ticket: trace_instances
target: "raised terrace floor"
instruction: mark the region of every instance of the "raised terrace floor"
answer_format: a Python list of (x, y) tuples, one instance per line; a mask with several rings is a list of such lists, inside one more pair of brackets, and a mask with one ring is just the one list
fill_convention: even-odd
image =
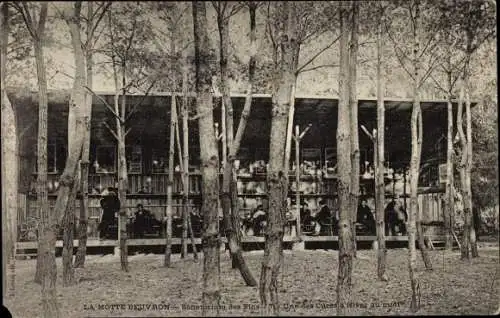
[[(305, 249), (325, 248), (334, 249), (338, 249), (338, 236), (312, 236), (302, 235), (302, 240)], [(166, 244), (165, 238), (144, 238), (142, 239), (127, 239), (127, 246), (137, 248), (142, 248), (155, 247), (160, 248)], [(87, 242), (87, 247), (98, 251), (100, 247), (104, 249), (114, 248), (114, 252), (118, 253), (119, 242), (116, 240), (107, 240), (89, 239)], [(245, 236), (241, 238), (244, 250), (258, 249), (263, 249), (265, 240), (263, 236)], [(16, 255), (35, 256), (38, 244), (35, 240), (28, 242), (17, 242)], [(387, 248), (407, 247), (408, 236), (386, 236)], [(377, 239), (377, 236), (357, 236), (358, 248), (370, 248)], [(285, 248), (292, 248), (294, 244), (300, 242), (299, 238), (295, 236), (285, 236), (283, 240), (285, 244)], [(425, 239), (430, 239), (433, 245), (444, 244), (445, 237), (442, 235), (427, 235)], [(181, 238), (172, 238), (172, 245), (174, 250), (180, 246), (181, 242)], [(195, 238), (195, 243), (200, 251), (201, 245), (201, 238)], [(62, 239), (56, 242), (56, 249), (61, 249), (63, 245)], [(227, 241), (225, 237), (221, 237), (221, 242), (227, 245)], [(74, 247), (78, 247), (78, 240), (73, 240)], [(187, 241), (188, 247), (191, 243), (189, 237)]]

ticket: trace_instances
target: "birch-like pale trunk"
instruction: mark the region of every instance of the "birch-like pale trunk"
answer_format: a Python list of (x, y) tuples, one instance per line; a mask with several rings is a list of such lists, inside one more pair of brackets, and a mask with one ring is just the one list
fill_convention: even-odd
[(377, 35), (377, 132), (375, 137), (374, 135), (375, 145), (374, 154), (376, 155), (375, 166), (375, 183), (376, 217), (377, 224), (376, 231), (378, 247), (377, 254), (377, 275), (380, 280), (385, 281), (389, 280), (386, 274), (386, 257), (387, 253), (385, 237), (385, 226), (384, 222), (385, 202), (385, 185), (384, 181), (385, 163), (385, 106), (384, 102), (385, 94), (385, 82), (383, 44), (383, 13), (380, 7), (380, 18)]
[(256, 6), (253, 2), (249, 4), (250, 18), (250, 29), (251, 51), (249, 65), (249, 74), (248, 89), (243, 111), (237, 130), (236, 137), (234, 137), (233, 107), (230, 94), (228, 67), (229, 25), (229, 17), (223, 16), (222, 12), (218, 11), (218, 23), (220, 43), (220, 63), (222, 94), (222, 103), (225, 107), (225, 130), (225, 136), (229, 152), (226, 160), (223, 166), (224, 170), (221, 200), (223, 211), (225, 234), (228, 242), (233, 268), (238, 268), (243, 279), (248, 286), (256, 286), (257, 282), (253, 276), (243, 257), (240, 239), (240, 232), (238, 201), (238, 197), (232, 192), (237, 191), (237, 187), (231, 186), (236, 177), (234, 169), (234, 161), (237, 155), (250, 110), (252, 99), (253, 81), (255, 69), (255, 53), (254, 49), (256, 37), (255, 28), (255, 18)]
[(6, 82), (7, 50), (9, 30), (9, 10), (7, 2), (1, 3), (0, 22), (0, 75), (1, 81), (0, 86), (1, 118), (1, 152), (2, 160), (1, 175), (2, 197), (2, 294), (5, 300), (8, 291), (8, 296), (14, 296), (15, 290), (15, 249), (17, 238), (18, 184), (19, 167), (18, 154), (18, 141), (16, 117), (14, 108), (7, 95), (6, 88)]
[(183, 165), (185, 168), (182, 173), (181, 177), (184, 185), (183, 190), (182, 228), (181, 247), (181, 258), (184, 258), (187, 254), (187, 241), (188, 223), (189, 185), (189, 129), (188, 122), (189, 110), (188, 101), (189, 103), (188, 94), (188, 84), (189, 66), (187, 58), (187, 53), (184, 52), (183, 58), (182, 73), (183, 78), (182, 81), (182, 89), (183, 95), (182, 110), (183, 148)]
[(350, 26), (347, 7), (341, 5), (339, 10), (340, 20), (340, 65), (339, 88), (338, 122), (336, 138), (337, 143), (338, 173), (338, 195), (340, 212), (338, 229), (339, 239), (339, 260), (337, 286), (337, 315), (344, 315), (347, 305), (350, 301), (351, 295), (353, 257), (354, 249), (351, 229), (352, 219), (352, 209), (350, 196), (351, 192), (351, 175), (352, 171), (351, 154), (350, 117), (351, 112), (349, 102), (349, 30)]
[(459, 135), (461, 152), (461, 158), (458, 167), (459, 172), (463, 204), (463, 210), (464, 226), (462, 238), (461, 251), (461, 259), (471, 259), (470, 250), (470, 222), (472, 218), (470, 217), (471, 211), (467, 208), (466, 203), (465, 194), (466, 182), (467, 146), (467, 142), (464, 131), (463, 126), (463, 117), (464, 113), (463, 109), (464, 99), (464, 83), (463, 79), (460, 88), (458, 105), (457, 116), (457, 130)]
[[(126, 158), (126, 136), (125, 127), (122, 123), (126, 117), (126, 93), (125, 89), (126, 81), (125, 74), (126, 66), (125, 61), (122, 61), (121, 73), (122, 75), (122, 86), (120, 90), (116, 86), (115, 103), (115, 113), (121, 115), (121, 120), (115, 117), (116, 123), (116, 133), (118, 141), (118, 196), (120, 203), (121, 201), (118, 222), (118, 237), (120, 249), (120, 259), (121, 269), (126, 272), (128, 272), (128, 258), (127, 235), (126, 227), (127, 221), (127, 214), (125, 206), (126, 200), (126, 193), (128, 186), (128, 178)], [(122, 91), (121, 108), (121, 113), (119, 110), (119, 92)]]
[[(81, 183), (80, 215), (79, 217), (78, 238), (79, 242), (75, 258), (74, 268), (83, 268), (85, 264), (86, 251), (87, 245), (88, 209), (88, 184), (89, 166), (90, 146), (91, 124), (92, 100), (92, 94), (88, 91), (87, 100), (86, 129), (81, 162), (80, 160)], [(93, 2), (88, 2), (86, 38), (87, 44), (85, 51), (87, 78), (87, 87), (93, 90), (93, 55), (91, 45), (91, 30), (94, 26), (93, 15)]]
[(472, 202), (471, 181), (472, 159), (472, 125), (471, 110), (470, 91), (470, 87), (467, 80), (465, 100), (466, 122), (467, 150), (466, 174), (465, 183), (466, 189), (466, 193), (465, 197), (466, 201), (466, 207), (469, 211), (470, 218), (469, 227), (471, 254), (472, 258), (479, 257), (474, 224), (474, 219), (472, 216)]
[(174, 93), (171, 97), (170, 127), (169, 140), (169, 151), (168, 172), (167, 195), (166, 225), (166, 245), (164, 263), (164, 267), (169, 267), (171, 260), (172, 229), (172, 205), (173, 201), (172, 194), (172, 189), (174, 181), (174, 167), (175, 145), (175, 141), (176, 119), (177, 115), (176, 96)]
[(415, 0), (414, 3), (416, 7), (416, 13), (414, 17), (413, 42), (414, 49), (413, 52), (414, 64), (413, 95), (413, 105), (411, 117), (411, 146), (410, 169), (410, 212), (408, 216), (408, 234), (409, 256), (409, 270), (410, 282), (412, 293), (410, 306), (410, 310), (415, 313), (418, 309), (419, 305), (418, 295), (419, 291), (419, 284), (416, 275), (416, 262), (417, 258), (416, 243), (417, 221), (418, 209), (418, 190), (419, 168), (420, 163), (418, 141), (418, 121), (420, 109), (419, 94), (419, 65), (417, 57), (419, 53), (418, 23), (419, 15), (419, 0)]
[(452, 221), (453, 219), (455, 202), (454, 201), (454, 188), (453, 186), (454, 182), (453, 155), (454, 151), (453, 146), (453, 114), (452, 95), (448, 93), (447, 108), (447, 149), (446, 178), (445, 208), (444, 214), (445, 230), (445, 247), (448, 251), (452, 249), (453, 241), (452, 235), (453, 225)]
[(350, 194), (351, 204), (351, 225), (353, 245), (353, 256), (356, 257), (356, 249), (357, 244), (356, 239), (356, 231), (355, 224), (357, 217), (358, 202), (360, 187), (360, 161), (359, 138), (358, 115), (357, 85), (357, 66), (358, 44), (358, 35), (359, 25), (358, 21), (359, 15), (359, 1), (352, 1), (351, 38), (349, 48), (349, 77), (348, 81), (349, 89), (350, 126), (350, 133), (351, 145), (350, 149), (352, 170), (351, 171), (351, 190)]
[[(188, 203), (185, 207), (187, 211), (186, 213), (187, 215), (186, 219), (187, 221), (187, 231), (186, 235), (189, 236), (191, 242), (193, 257), (196, 262), (198, 260), (198, 256), (196, 244), (194, 234), (192, 227), (191, 218), (191, 207)], [(177, 113), (177, 109), (176, 108), (174, 121), (176, 141), (178, 151), (180, 171), (182, 176), (184, 175), (184, 164), (182, 156), (182, 149), (180, 141), (180, 135), (178, 127), (179, 125)], [(181, 177), (181, 186), (184, 191), (188, 191), (189, 185), (184, 184), (185, 179)], [(187, 246), (187, 241), (186, 244)]]
[[(47, 141), (48, 102), (47, 89), (46, 70), (44, 57), (45, 35), (45, 24), (47, 13), (47, 6), (45, 3), (40, 10), (40, 21), (37, 26), (31, 19), (26, 20), (27, 26), (30, 31), (34, 47), (36, 68), (37, 69), (38, 95), (38, 108), (39, 106), (38, 117), (37, 158), (37, 200), (39, 208), (38, 214), (39, 216), (38, 233), (44, 233), (43, 229), (48, 223), (48, 217), (49, 210), (47, 190)], [(43, 273), (41, 269), (42, 258), (44, 254), (43, 250), (37, 248), (37, 263), (35, 275), (35, 282), (41, 284)], [(25, 15), (30, 17), (28, 7), (24, 5), (23, 9)], [(38, 238), (40, 246), (46, 246), (39, 241), (44, 237), (39, 234)]]
[(53, 214), (50, 214), (49, 221), (50, 226), (46, 227), (41, 235), (46, 235), (45, 245), (46, 243), (43, 269), (44, 273), (42, 280), (42, 300), (44, 316), (48, 318), (60, 317), (60, 312), (58, 308), (57, 301), (56, 283), (57, 271), (55, 259), (55, 248), (56, 238), (62, 218), (68, 208), (71, 194), (74, 188), (78, 186), (75, 182), (78, 168), (78, 164), (81, 157), (84, 140), (85, 122), (86, 93), (84, 87), (86, 83), (85, 60), (84, 53), (81, 45), (80, 22), (81, 2), (67, 4), (64, 10), (64, 18), (69, 27), (75, 63), (75, 73), (71, 97), (69, 103), (68, 126), (68, 145), (68, 149), (73, 150), (68, 152), (68, 156), (65, 168), (60, 178), (58, 194)]
[(472, 123), (471, 112), (470, 89), (470, 57), (472, 54), (472, 41), (473, 35), (468, 31), (467, 38), (467, 51), (468, 57), (466, 60), (466, 64), (464, 74), (465, 96), (466, 141), (466, 145), (464, 150), (466, 154), (465, 169), (465, 175), (463, 187), (464, 199), (464, 211), (467, 211), (466, 215), (468, 220), (467, 224), (468, 226), (469, 243), (471, 250), (471, 258), (479, 257), (474, 224), (473, 211), (471, 181), (472, 159), (473, 150), (472, 145)]
[(212, 76), (209, 66), (210, 53), (205, 2), (195, 0), (192, 5), (196, 70), (197, 113), (201, 115), (198, 122), (200, 137), (200, 154), (201, 160), (202, 190), (203, 235), (202, 242), (204, 258), (203, 267), (202, 315), (206, 316), (210, 308), (215, 308), (215, 314), (219, 316), (220, 294), (220, 243), (218, 217), (219, 177), (219, 159), (214, 131), (213, 110), (213, 103), (211, 91), (212, 83)]
[(288, 183), (288, 162), (286, 162), (286, 146), (284, 147), (283, 142), (287, 137), (287, 131), (289, 119), (289, 113), (292, 103), (292, 96), (296, 73), (298, 45), (297, 30), (298, 20), (295, 3), (289, 2), (278, 3), (279, 7), (279, 13), (283, 28), (283, 35), (280, 40), (280, 59), (275, 66), (275, 71), (272, 88), (272, 119), (271, 124), (269, 166), (267, 173), (268, 209), (267, 225), (266, 227), (264, 257), (262, 261), (259, 290), (261, 310), (265, 314), (279, 315), (278, 280), (280, 270), (284, 260), (283, 247), (284, 226), (286, 218)]

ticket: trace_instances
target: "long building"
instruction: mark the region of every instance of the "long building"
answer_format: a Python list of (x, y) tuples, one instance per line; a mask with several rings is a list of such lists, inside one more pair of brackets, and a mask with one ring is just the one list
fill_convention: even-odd
[[(170, 116), (172, 93), (156, 93), (148, 96), (130, 95), (126, 97), (128, 111), (134, 109), (126, 121), (127, 130), (126, 145), (129, 184), (125, 206), (131, 214), (139, 202), (161, 219), (166, 212), (166, 195)], [(294, 126), (298, 125), (302, 131), (310, 123), (310, 129), (301, 141), (299, 164), (295, 163), (295, 146), (292, 142), (291, 174), (297, 166), (301, 172), (300, 192), (310, 209), (316, 209), (319, 199), (327, 199), (328, 205), (335, 209), (336, 199), (336, 136), (338, 99), (334, 97), (316, 96), (296, 96)], [(423, 100), (421, 104), (423, 123), (423, 133), (421, 175), (419, 185), (419, 206), (424, 221), (442, 221), (441, 197), (444, 190), (446, 155), (447, 117), (447, 102), (443, 100)], [(254, 94), (251, 112), (238, 156), (239, 173), (238, 189), (242, 212), (251, 211), (265, 200), (265, 168), (269, 153), (269, 141), (271, 122), (271, 95)], [(100, 209), (100, 194), (105, 188), (117, 186), (117, 142), (109, 129), (114, 127), (114, 116), (104, 104), (113, 105), (114, 93), (98, 92), (99, 98), (93, 97), (91, 133), (89, 187), (91, 232), (94, 237)], [(38, 105), (36, 93), (24, 94), (13, 92), (10, 97), (17, 110), (18, 128), (20, 132), (20, 184), (19, 241), (33, 240), (33, 235), (29, 233), (30, 225), (37, 216), (36, 191), (36, 152)], [(386, 191), (388, 199), (396, 196), (405, 203), (409, 186), (408, 170), (411, 147), (410, 124), (412, 99), (387, 99), (385, 103), (386, 111), (385, 145), (386, 153)], [(49, 96), (48, 144), (49, 200), (54, 205), (58, 187), (58, 179), (64, 168), (67, 152), (67, 127), (69, 91), (50, 91)], [(363, 99), (358, 100), (360, 129), (359, 133), (361, 176), (361, 193), (368, 198), (373, 196), (373, 144), (360, 125), (370, 132), (376, 127), (376, 99)], [(189, 119), (189, 169), (190, 173), (189, 194), (192, 204), (197, 205), (200, 201), (199, 149), (198, 128), (196, 120)], [(176, 167), (174, 189), (175, 213), (180, 214), (181, 192), (180, 173)], [(236, 130), (244, 103), (245, 95), (232, 95)], [(221, 103), (219, 97), (214, 97), (214, 121), (221, 123)], [(294, 204), (296, 185), (295, 179), (291, 177), (289, 204)], [(194, 99), (190, 96), (188, 106), (191, 118), (195, 115)], [(176, 94), (178, 106), (182, 103), (183, 97)], [(457, 106), (454, 102), (454, 117)], [(178, 153), (174, 161), (178, 164)]]

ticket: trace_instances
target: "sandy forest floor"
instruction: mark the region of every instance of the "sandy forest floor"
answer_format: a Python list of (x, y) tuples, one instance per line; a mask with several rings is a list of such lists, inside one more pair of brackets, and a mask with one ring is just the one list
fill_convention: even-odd
[[(86, 268), (77, 270), (76, 276), (80, 283), (71, 287), (61, 287), (61, 260), (58, 258), (58, 297), (63, 317), (126, 317), (198, 316), (202, 313), (194, 307), (201, 304), (202, 276), (202, 261), (194, 262), (191, 255), (186, 259), (181, 259), (175, 254), (172, 268), (162, 268), (163, 255), (141, 254), (129, 257), (130, 273), (120, 272), (119, 256), (88, 256)], [(421, 292), (421, 309), (415, 314), (491, 314), (498, 310), (500, 303), (500, 279), (498, 246), (490, 243), (480, 248), (480, 258), (468, 262), (459, 261), (459, 252), (431, 251), (434, 271), (425, 271), (423, 263), (419, 256), (417, 274)], [(279, 286), (282, 315), (335, 315), (336, 279), (338, 267), (338, 255), (337, 251), (307, 250), (303, 251), (285, 251), (285, 262), (282, 282)], [(411, 292), (408, 278), (406, 249), (388, 250), (388, 274), (391, 280), (387, 283), (376, 281), (376, 251), (366, 250), (360, 251), (354, 263), (352, 307), (348, 315), (408, 315)], [(221, 303), (223, 316), (258, 315), (258, 288), (245, 287), (238, 272), (232, 269), (226, 252), (221, 257)], [(16, 284), (16, 297), (4, 300), (14, 317), (41, 317), (41, 287), (33, 282), (36, 260), (17, 261)], [(263, 251), (245, 252), (249, 266), (258, 280), (260, 272), (260, 263), (263, 255)]]

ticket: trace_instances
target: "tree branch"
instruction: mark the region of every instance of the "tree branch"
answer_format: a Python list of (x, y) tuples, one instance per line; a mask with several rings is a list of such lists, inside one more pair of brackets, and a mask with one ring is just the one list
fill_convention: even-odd
[(128, 113), (124, 120), (125, 124), (129, 119), (136, 111), (138, 107), (139, 107), (149, 94), (151, 89), (153, 88), (156, 83), (158, 79), (159, 78), (155, 78), (151, 83), (144, 95), (139, 102), (136, 103)]
[(10, 3), (21, 15), (30, 34), (33, 39), (36, 39), (36, 32), (34, 28), (32, 20), (31, 15), (29, 12), (28, 6), (26, 2), (21, 2), (21, 4), (14, 2)]
[(116, 139), (117, 140), (119, 140), (118, 136), (114, 130), (105, 122), (103, 122), (103, 124)]
[(450, 93), (445, 89), (444, 89), (434, 77), (434, 75), (433, 77), (431, 73), (429, 77), (434, 81), (436, 88), (437, 88), (443, 92), (447, 94)]
[(124, 124), (120, 117), (104, 98), (103, 98), (95, 93), (93, 90), (86, 86), (83, 87), (88, 90), (91, 94), (97, 97), (115, 117), (119, 119), (122, 124)]
[(93, 25), (91, 31), (89, 32), (89, 36), (86, 41), (85, 45), (87, 48), (87, 46), (93, 38), (96, 30), (107, 11), (110, 7), (112, 3), (113, 2), (107, 2), (103, 4), (95, 11), (93, 18), (92, 16), (92, 21), (99, 10), (100, 8), (102, 12), (99, 12), (99, 15), (96, 21)]
[(39, 37), (43, 36), (45, 28), (45, 24), (47, 16), (48, 7), (48, 3), (46, 2), (42, 2), (40, 12), (39, 22), (38, 23), (37, 34)]
[(124, 134), (124, 136), (125, 138), (132, 129), (132, 127), (129, 127)]
[(339, 65), (337, 64), (322, 64), (324, 65), (320, 65), (306, 69), (303, 70), (299, 73), (304, 73), (306, 72), (315, 70), (320, 68), (333, 67), (339, 67)]
[(296, 74), (297, 75), (308, 65), (313, 62), (316, 58), (336, 43), (340, 38), (340, 36), (339, 36), (336, 38), (330, 43), (319, 51), (305, 63), (302, 66), (297, 69)]

